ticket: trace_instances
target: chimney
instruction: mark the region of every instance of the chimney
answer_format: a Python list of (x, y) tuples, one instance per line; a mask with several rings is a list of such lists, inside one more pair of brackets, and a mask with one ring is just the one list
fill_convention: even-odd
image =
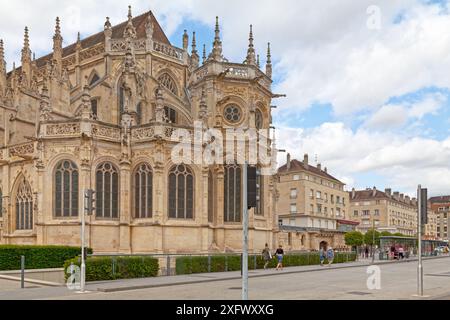
[(394, 198), (397, 200), (399, 200), (399, 195), (401, 194), (397, 191), (395, 192), (394, 193)]
[(408, 203), (410, 203), (410, 198), (407, 194), (407, 196), (405, 196), (405, 201)]
[(375, 186), (373, 188), (372, 197), (375, 197), (377, 192), (377, 190)]
[(403, 201), (404, 201), (404, 194), (400, 194), (400, 200)]
[(304, 162), (303, 160), (305, 167), (308, 167), (309, 163), (309, 158), (308, 154), (305, 154), (304, 157)]
[(356, 196), (356, 192), (355, 188), (352, 188), (352, 191), (351, 196), (353, 200)]
[(392, 194), (392, 190), (390, 188), (386, 188), (385, 191), (386, 195), (390, 197)]
[(325, 167), (324, 170), (325, 173), (329, 172), (327, 171), (327, 167)]
[(317, 164), (317, 168), (320, 172), (322, 168), (321, 169), (321, 164), (319, 164), (321, 163)]
[(287, 155), (287, 170), (290, 170), (291, 166), (291, 156), (289, 152)]

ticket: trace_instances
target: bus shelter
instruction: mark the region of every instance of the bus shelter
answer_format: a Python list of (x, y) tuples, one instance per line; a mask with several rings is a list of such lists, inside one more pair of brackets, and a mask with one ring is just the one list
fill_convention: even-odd
[[(418, 248), (418, 240), (415, 238), (406, 237), (388, 236), (380, 237), (380, 260), (384, 260), (397, 259), (407, 258), (417, 256)], [(442, 246), (447, 246), (446, 242), (435, 240), (422, 240), (422, 256), (431, 256), (437, 254), (436, 248)]]

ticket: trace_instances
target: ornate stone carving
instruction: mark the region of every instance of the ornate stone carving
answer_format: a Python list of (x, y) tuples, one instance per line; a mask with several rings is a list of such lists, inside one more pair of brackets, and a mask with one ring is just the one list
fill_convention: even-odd
[(109, 127), (97, 125), (93, 125), (92, 128), (92, 134), (98, 137), (103, 137), (113, 139), (120, 139), (120, 129), (116, 128)]
[(66, 123), (64, 124), (51, 124), (47, 125), (46, 130), (46, 135), (50, 136), (69, 135), (75, 135), (80, 134), (80, 124), (78, 123)]
[(174, 58), (181, 61), (183, 60), (183, 51), (179, 49), (157, 42), (153, 42), (153, 50), (157, 52), (169, 57)]
[(145, 128), (133, 129), (132, 132), (132, 137), (133, 139), (138, 140), (150, 139), (154, 137), (155, 131), (153, 127), (149, 127), (151, 128)]
[(10, 156), (14, 156), (29, 155), (34, 153), (34, 143), (32, 142), (30, 143), (28, 143), (15, 146), (9, 148), (9, 150)]

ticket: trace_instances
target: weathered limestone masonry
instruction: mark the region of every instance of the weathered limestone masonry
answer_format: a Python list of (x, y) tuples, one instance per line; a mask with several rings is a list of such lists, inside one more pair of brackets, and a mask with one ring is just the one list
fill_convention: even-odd
[[(234, 127), (253, 128), (269, 128), (271, 124), (272, 72), (269, 45), (266, 72), (260, 70), (253, 44), (253, 33), (251, 29), (247, 58), (244, 63), (232, 63), (223, 57), (218, 20), (212, 52), (200, 61), (194, 32), (190, 54), (188, 50), (189, 35), (183, 34), (183, 49), (171, 45), (151, 11), (134, 18), (130, 8), (126, 22), (115, 25), (107, 18), (102, 32), (83, 39), (79, 35), (77, 42), (64, 48), (59, 18), (56, 22), (52, 54), (34, 60), (29, 43), (29, 32), (26, 28), (21, 65), (7, 73), (4, 57), (4, 43), (0, 43), (0, 195), (1, 202), (0, 239), (1, 244), (80, 245), (80, 214), (83, 209), (83, 189), (95, 189), (97, 200), (95, 214), (87, 219), (87, 244), (97, 252), (112, 253), (171, 253), (240, 250), (242, 239), (242, 206), (240, 197), (242, 169), (238, 166), (222, 165), (174, 165), (171, 161), (171, 151), (175, 143), (171, 138), (173, 130), (181, 127), (193, 133), (195, 121), (202, 121), (205, 125), (223, 130)], [(263, 248), (266, 242), (273, 243), (274, 220), (273, 205), (273, 178), (265, 175), (261, 183), (261, 207), (250, 211), (250, 250)]]

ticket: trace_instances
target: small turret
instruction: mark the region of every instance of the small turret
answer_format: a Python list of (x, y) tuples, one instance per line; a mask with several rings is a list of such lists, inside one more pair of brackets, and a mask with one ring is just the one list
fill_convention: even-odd
[(183, 48), (186, 52), (188, 49), (189, 41), (189, 37), (187, 33), (187, 30), (184, 30), (182, 42), (183, 42)]
[(56, 63), (59, 73), (60, 75), (62, 72), (62, 62), (63, 50), (62, 46), (63, 42), (63, 38), (61, 34), (60, 20), (58, 16), (56, 19), (55, 33), (53, 39), (53, 58)]
[(6, 75), (6, 63), (4, 59), (4, 44), (2, 39), (0, 39), (0, 95), (1, 97), (6, 89), (7, 84)]
[(270, 43), (268, 43), (267, 57), (266, 70), (266, 75), (270, 78), (272, 78), (272, 69), (271, 52)]
[(192, 44), (191, 61), (191, 67), (194, 69), (198, 68), (199, 64), (199, 57), (196, 46), (196, 34), (197, 33), (193, 32)]
[(220, 18), (216, 17), (215, 33), (215, 37), (214, 39), (212, 52), (210, 56), (211, 59), (215, 61), (221, 61), (223, 60), (222, 51), (222, 43), (220, 38), (220, 34), (219, 19)]
[(251, 65), (256, 65), (256, 56), (253, 42), (254, 40), (253, 36), (253, 32), (252, 25), (250, 25), (249, 41), (249, 45), (247, 53), (247, 55), (245, 63)]

